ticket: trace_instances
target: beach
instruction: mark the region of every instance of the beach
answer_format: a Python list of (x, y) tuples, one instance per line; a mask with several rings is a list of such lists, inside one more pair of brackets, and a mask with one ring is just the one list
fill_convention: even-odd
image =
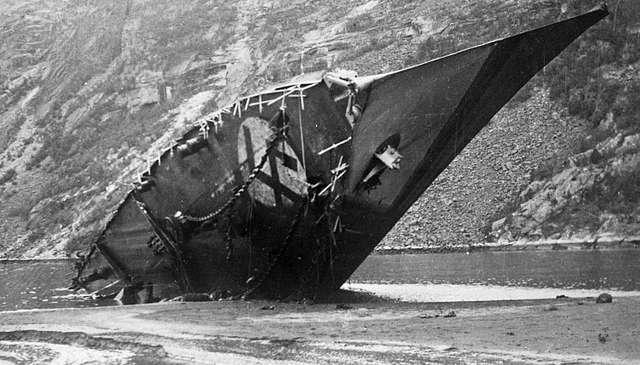
[(0, 314), (0, 362), (19, 363), (47, 362), (74, 363), (346, 363), (550, 363), (640, 363), (640, 296), (614, 297), (612, 303), (597, 304), (594, 297), (498, 301), (432, 302), (401, 302), (363, 294), (342, 291), (331, 303), (285, 303), (261, 301), (169, 302), (131, 306), (5, 311)]

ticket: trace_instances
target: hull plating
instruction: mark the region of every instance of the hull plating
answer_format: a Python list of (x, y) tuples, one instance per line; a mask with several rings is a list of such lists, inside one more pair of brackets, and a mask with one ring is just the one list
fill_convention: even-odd
[[(590, 26), (608, 14), (606, 9), (597, 9), (586, 14), (508, 38), (491, 42), (397, 72), (364, 78), (323, 78), (292, 84), (241, 99), (236, 104), (204, 118), (142, 176), (140, 186), (129, 194), (81, 265), (75, 284), (93, 291), (118, 280), (119, 285), (162, 288), (163, 294), (185, 292), (214, 292), (224, 296), (257, 296), (279, 298), (322, 297), (341, 286), (411, 205), (455, 157), (524, 84)], [(402, 156), (399, 170), (381, 163), (386, 147)]]

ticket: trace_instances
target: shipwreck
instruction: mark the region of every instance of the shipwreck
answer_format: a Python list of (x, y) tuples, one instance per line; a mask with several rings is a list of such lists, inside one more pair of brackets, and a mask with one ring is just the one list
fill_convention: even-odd
[(212, 297), (293, 299), (326, 297), (342, 285), (419, 196), (523, 85), (582, 33), (609, 13), (603, 6), (582, 15), (468, 49), (395, 72), (362, 77), (346, 71), (303, 75), (285, 84), (242, 98), (232, 105), (204, 117), (153, 164), (130, 191), (90, 250), (80, 258), (73, 285), (100, 296), (127, 291), (133, 302), (143, 302), (184, 293), (209, 293)]

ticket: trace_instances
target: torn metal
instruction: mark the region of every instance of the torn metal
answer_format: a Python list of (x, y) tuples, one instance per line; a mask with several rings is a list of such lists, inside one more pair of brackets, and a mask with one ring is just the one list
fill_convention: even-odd
[(161, 153), (142, 175), (80, 264), (73, 286), (100, 294), (124, 287), (122, 302), (140, 302), (194, 291), (236, 298), (260, 297), (290, 299), (323, 297), (340, 287), (421, 194), (502, 106), (532, 77), (584, 31), (609, 13), (600, 7), (588, 13), (527, 32), (488, 43), (405, 69), (380, 75), (359, 77), (353, 72), (327, 73), (314, 79), (300, 80), (239, 99), (233, 104), (200, 119), (177, 143)]

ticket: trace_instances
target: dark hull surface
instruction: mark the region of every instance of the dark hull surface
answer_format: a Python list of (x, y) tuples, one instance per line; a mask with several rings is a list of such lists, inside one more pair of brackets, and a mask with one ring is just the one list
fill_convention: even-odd
[[(87, 257), (82, 261), (76, 285), (93, 291), (116, 281), (121, 285), (143, 287), (154, 286), (161, 296), (184, 292), (206, 292), (229, 296), (255, 296), (279, 298), (323, 297), (342, 285), (410, 206), (503, 105), (542, 68), (585, 30), (608, 14), (605, 9), (597, 9), (586, 14), (508, 38), (492, 42), (393, 73), (361, 78), (322, 78), (288, 85), (241, 99), (233, 106), (204, 118), (142, 176), (140, 185), (126, 198)], [(383, 163), (385, 150), (389, 145), (402, 156), (399, 168)]]

